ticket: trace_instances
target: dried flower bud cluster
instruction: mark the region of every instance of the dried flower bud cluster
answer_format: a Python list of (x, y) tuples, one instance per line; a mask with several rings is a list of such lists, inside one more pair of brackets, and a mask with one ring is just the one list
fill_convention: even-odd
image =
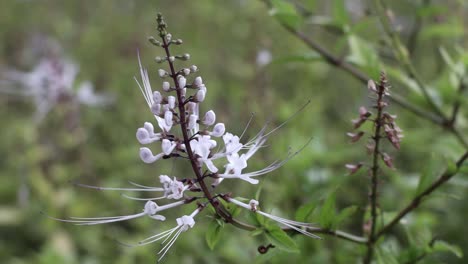
[[(386, 138), (395, 149), (400, 149), (400, 141), (403, 136), (402, 131), (395, 122), (396, 116), (384, 111), (388, 104), (385, 98), (389, 95), (386, 75), (382, 73), (378, 85), (373, 81), (369, 79), (368, 86), (371, 97), (376, 103), (372, 106), (377, 112), (375, 118), (371, 118), (374, 114), (368, 110), (363, 105), (359, 109), (359, 118), (352, 120), (353, 126), (355, 130), (359, 129), (365, 122), (373, 122), (373, 132), (366, 145), (367, 152), (371, 155), (374, 154), (379, 155), (382, 160), (388, 167), (393, 169), (393, 159), (386, 153), (379, 150), (377, 146), (381, 138)], [(366, 133), (363, 131), (348, 132), (347, 134), (350, 138), (352, 143), (358, 142)], [(365, 164), (361, 162), (356, 164), (346, 164), (346, 167), (349, 171), (351, 175), (355, 173)]]
[[(178, 60), (185, 61), (190, 59), (190, 54), (170, 55), (170, 46), (182, 44), (182, 39), (173, 40), (171, 34), (167, 33), (166, 26), (162, 16), (158, 14), (157, 22), (160, 41), (152, 37), (148, 40), (154, 45), (163, 49), (165, 55), (156, 57), (156, 62), (166, 64), (166, 68), (157, 70), (159, 75), (163, 80), (161, 91), (153, 90), (150, 83), (148, 73), (139, 59), (141, 82), (135, 79), (156, 122), (156, 127), (150, 122), (145, 122), (136, 132), (136, 137), (139, 143), (146, 146), (140, 148), (139, 154), (142, 161), (149, 164), (165, 159), (182, 158), (189, 163), (195, 176), (181, 178), (165, 175), (158, 176), (162, 187), (152, 187), (136, 184), (135, 188), (105, 188), (79, 184), (83, 186), (103, 190), (157, 192), (162, 193), (154, 198), (140, 198), (123, 195), (127, 198), (146, 202), (142, 213), (125, 216), (94, 218), (74, 218), (64, 221), (84, 225), (100, 224), (127, 220), (145, 216), (160, 221), (165, 221), (165, 216), (158, 214), (167, 209), (190, 204), (196, 200), (200, 201), (195, 206), (193, 213), (176, 219), (177, 225), (172, 229), (157, 234), (139, 242), (139, 246), (162, 240), (166, 244), (159, 253), (161, 260), (181, 233), (195, 226), (195, 217), (205, 206), (212, 205), (219, 216), (229, 223), (234, 220), (219, 201), (218, 197), (278, 222), (285, 227), (314, 238), (319, 238), (306, 230), (313, 230), (310, 224), (289, 220), (268, 214), (257, 210), (258, 202), (253, 200), (248, 205), (234, 199), (228, 194), (211, 193), (225, 179), (239, 179), (252, 184), (259, 183), (257, 177), (268, 173), (282, 166), (299, 152), (290, 153), (282, 160), (278, 160), (259, 170), (246, 172), (249, 159), (260, 149), (265, 146), (268, 136), (285, 123), (268, 132), (266, 125), (251, 139), (245, 143), (241, 143), (241, 137), (226, 131), (225, 124), (217, 121), (217, 116), (214, 110), (202, 111), (201, 106), (207, 95), (207, 89), (201, 76), (190, 76), (199, 70), (195, 65), (177, 70), (174, 63)], [(158, 206), (154, 201), (160, 199), (181, 200)], [(197, 196), (190, 195), (195, 192)]]

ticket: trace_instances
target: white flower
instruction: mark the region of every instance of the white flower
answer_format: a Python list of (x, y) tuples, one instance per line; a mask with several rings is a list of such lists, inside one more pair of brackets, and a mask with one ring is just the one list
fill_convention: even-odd
[(240, 150), (242, 149), (243, 145), (244, 144), (240, 143), (240, 138), (230, 133), (225, 133), (227, 134), (223, 135), (223, 139), (225, 146), (226, 150), (225, 150), (227, 155), (230, 155), (236, 153)]
[(153, 102), (157, 104), (160, 104), (162, 101), (162, 96), (160, 92), (158, 91), (154, 91), (153, 94)]
[(182, 232), (184, 232), (191, 228), (193, 228), (195, 224), (194, 218), (201, 210), (197, 208), (193, 213), (189, 215), (185, 215), (181, 217), (176, 219), (177, 226), (173, 228), (147, 238), (139, 242), (138, 241), (138, 245), (144, 245), (152, 243), (164, 239), (162, 243), (166, 245), (157, 253), (161, 255), (158, 261), (159, 261), (163, 258), (168, 251), (175, 242)]
[(257, 200), (250, 200), (249, 205), (232, 198), (227, 198), (228, 201), (233, 203), (239, 206), (264, 216), (277, 222), (285, 226), (295, 230), (300, 233), (312, 238), (321, 239), (320, 237), (311, 233), (305, 230), (312, 230), (315, 228), (309, 223), (300, 222), (287, 219), (272, 215), (261, 211), (257, 208), (259, 204)]
[(142, 85), (138, 81), (135, 76), (134, 78), (137, 83), (146, 101), (148, 106), (154, 115), (157, 121), (158, 125), (162, 130), (167, 132), (171, 130), (172, 125), (169, 126), (165, 121), (164, 119), (158, 116), (160, 111), (160, 106), (156, 106), (159, 104), (154, 102), (154, 95), (152, 91), (151, 85), (150, 85), (148, 73), (146, 69), (142, 67), (141, 62), (139, 55), (138, 56), (139, 65), (140, 69), (140, 72), (142, 80)]
[(147, 201), (145, 205), (142, 213), (135, 214), (131, 215), (121, 216), (103, 217), (85, 218), (77, 217), (73, 217), (69, 220), (65, 219), (51, 218), (59, 221), (66, 222), (74, 223), (77, 225), (93, 225), (110, 223), (115, 222), (124, 221), (141, 217), (146, 215), (155, 220), (164, 221), (165, 217), (157, 214), (158, 212), (185, 204), (185, 201), (180, 201), (169, 204), (162, 206), (158, 206), (155, 202), (151, 201)]
[(202, 136), (197, 138), (197, 140), (194, 140), (190, 141), (190, 145), (194, 153), (195, 154), (199, 156), (199, 161), (203, 162), (211, 172), (216, 173), (218, 170), (213, 163), (211, 159), (208, 158), (210, 154), (210, 149), (214, 148), (216, 145), (216, 141), (210, 139), (210, 136)]
[(171, 141), (167, 139), (163, 139), (162, 142), (161, 147), (162, 145), (162, 150), (165, 155), (170, 155), (175, 148), (177, 144), (173, 141)]

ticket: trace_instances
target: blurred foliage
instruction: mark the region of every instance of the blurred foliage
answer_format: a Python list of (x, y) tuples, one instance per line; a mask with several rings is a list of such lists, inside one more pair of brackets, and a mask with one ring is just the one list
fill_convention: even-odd
[[(91, 80), (99, 91), (112, 93), (117, 97), (114, 104), (104, 108), (79, 108), (79, 122), (68, 125), (69, 104), (58, 105), (40, 125), (32, 122), (33, 105), (28, 102), (5, 94), (0, 95), (0, 195), (0, 263), (153, 263), (159, 244), (129, 249), (116, 241), (133, 242), (170, 227), (173, 221), (155, 223), (149, 219), (87, 227), (71, 225), (51, 220), (41, 213), (58, 217), (119, 215), (140, 211), (141, 203), (124, 199), (118, 194), (78, 188), (70, 184), (71, 180), (99, 186), (124, 186), (130, 181), (152, 186), (160, 174), (183, 175), (190, 170), (173, 160), (150, 165), (144, 164), (138, 157), (139, 145), (134, 136), (137, 128), (152, 118), (132, 76), (138, 76), (137, 50), (148, 68), (153, 86), (158, 88), (157, 67), (152, 58), (161, 54), (145, 38), (155, 33), (155, 11), (163, 12), (174, 37), (183, 39), (184, 43), (177, 51), (190, 53), (208, 88), (205, 110), (214, 109), (229, 131), (241, 133), (251, 113), (255, 113), (254, 122), (247, 134), (252, 135), (269, 119), (278, 124), (286, 119), (310, 98), (310, 105), (272, 137), (269, 148), (251, 166), (256, 169), (285, 154), (289, 146), (296, 150), (312, 137), (312, 141), (303, 152), (282, 168), (263, 178), (260, 202), (265, 210), (330, 227), (337, 227), (361, 235), (367, 204), (368, 178), (365, 172), (347, 176), (343, 164), (367, 159), (363, 148), (349, 143), (345, 135), (360, 105), (368, 105), (367, 88), (344, 72), (323, 62), (319, 56), (281, 26), (276, 19), (295, 28), (300, 28), (344, 59), (375, 78), (382, 69), (389, 73), (392, 89), (415, 105), (426, 107), (424, 99), (408, 74), (403, 71), (385, 38), (371, 5), (364, 0), (342, 1), (274, 1), (270, 9), (261, 1), (234, 0), (164, 1), (47, 1), (5, 0), (0, 11), (0, 68), (31, 69), (38, 60), (32, 41), (37, 34), (56, 40), (62, 47), (66, 55), (81, 65), (79, 80)], [(431, 89), (429, 94), (447, 115), (456, 99), (461, 104), (458, 122), (462, 135), (467, 139), (467, 96), (456, 92), (466, 75), (468, 60), (468, 7), (465, 1), (401, 1), (388, 1), (393, 11), (393, 22), (406, 46), (409, 58)], [(167, 263), (354, 263), (362, 258), (365, 247), (324, 235), (322, 241), (293, 235), (286, 252), (274, 247), (261, 256), (256, 247), (270, 243), (266, 236), (256, 236), (207, 219), (197, 223), (195, 228), (183, 234), (166, 257)], [(468, 231), (464, 227), (468, 212), (467, 194), (468, 176), (465, 170), (446, 184), (418, 209), (407, 216), (379, 246), (376, 256), (377, 263), (408, 263), (424, 254), (424, 263), (466, 263), (468, 252)], [(379, 205), (389, 219), (447, 166), (445, 161), (455, 160), (463, 151), (463, 146), (447, 131), (394, 105), (391, 111), (397, 114), (405, 135), (400, 151), (393, 154), (397, 171), (384, 170), (380, 182)], [(221, 190), (250, 198), (256, 187), (242, 182), (227, 181)], [(272, 55), (272, 63), (264, 65), (256, 60), (262, 50)], [(274, 241), (284, 235), (281, 230), (268, 236)], [(169, 220), (182, 214), (176, 210), (168, 215)]]

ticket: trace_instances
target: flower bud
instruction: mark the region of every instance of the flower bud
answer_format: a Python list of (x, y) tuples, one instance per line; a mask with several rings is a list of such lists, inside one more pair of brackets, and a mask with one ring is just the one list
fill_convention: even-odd
[(165, 155), (170, 155), (174, 149), (176, 145), (176, 144), (172, 142), (167, 139), (163, 139), (162, 142), (161, 146), (162, 150)]
[(174, 62), (175, 61), (175, 57), (174, 56), (170, 56), (169, 58), (168, 56), (168, 60), (171, 62)]
[(211, 110), (207, 112), (204, 117), (202, 122), (204, 122), (202, 123), (208, 126), (210, 126), (214, 124), (216, 120), (216, 116), (214, 111), (212, 110)]
[(363, 165), (362, 163), (357, 163), (359, 164), (346, 164), (345, 167), (349, 170), (349, 174), (351, 175), (357, 172)]
[(377, 90), (375, 82), (373, 80), (369, 80), (368, 82), (368, 86), (367, 84), (369, 90), (373, 92), (377, 93)]
[(176, 108), (175, 107), (176, 98), (173, 96), (168, 96), (167, 99), (169, 108), (172, 109)]
[(167, 126), (172, 127), (173, 123), (173, 115), (172, 111), (166, 111), (164, 115), (165, 122)]
[(163, 60), (161, 57), (157, 56), (156, 55), (155, 60), (157, 63), (161, 63)]
[(167, 75), (169, 74), (164, 70), (163, 69), (159, 69), (158, 72), (159, 76), (162, 78), (166, 76)]
[(225, 130), (225, 125), (223, 123), (219, 123), (215, 125), (212, 132), (211, 133), (212, 136), (216, 137), (220, 137), (224, 134)]
[(190, 71), (192, 72), (196, 72), (198, 69), (199, 68), (195, 65), (193, 65), (190, 67)]
[(136, 133), (136, 137), (140, 144), (147, 144), (150, 139), (150, 136), (148, 131), (144, 128), (138, 128), (137, 132)]
[(158, 155), (154, 156), (150, 149), (145, 147), (141, 147), (143, 148), (140, 148), (140, 157), (142, 161), (149, 164), (150, 163), (152, 163), (156, 161), (162, 157), (162, 155)]
[(196, 101), (199, 102), (203, 102), (205, 98), (206, 92), (202, 90), (201, 90), (197, 91), (197, 92), (195, 96)]
[(183, 75), (186, 76), (190, 74), (190, 69), (186, 68), (185, 67), (182, 71)]
[(196, 107), (196, 103), (192, 102), (188, 102), (186, 105), (186, 110), (190, 113), (194, 113)]
[(154, 103), (159, 104), (160, 104), (162, 100), (162, 96), (159, 91), (154, 91), (153, 93), (153, 97)]
[(156, 46), (160, 46), (162, 45), (160, 41), (156, 40), (155, 38), (151, 36), (152, 37), (148, 37), (148, 41), (152, 44)]
[(154, 115), (159, 116), (161, 113), (161, 104), (155, 103), (151, 106), (151, 111)]
[(181, 92), (181, 96), (184, 97), (186, 96), (187, 88), (183, 88), (180, 92)]
[(168, 82), (163, 82), (162, 87), (163, 90), (167, 92), (170, 90), (170, 83)]
[(187, 128), (190, 129), (194, 129), (198, 120), (198, 116), (193, 114), (192, 113), (189, 117), (189, 119)]
[(203, 82), (201, 77), (196, 77), (193, 83), (193, 86), (198, 87), (202, 85), (203, 83)]
[(172, 38), (172, 36), (169, 32), (168, 34), (166, 34), (165, 38), (167, 42), (171, 42)]
[(186, 84), (186, 78), (181, 76), (181, 77), (178, 78), (178, 84), (180, 89), (181, 89), (185, 88)]
[(185, 60), (189, 60), (190, 58), (190, 54), (186, 53), (182, 55), (182, 59)]

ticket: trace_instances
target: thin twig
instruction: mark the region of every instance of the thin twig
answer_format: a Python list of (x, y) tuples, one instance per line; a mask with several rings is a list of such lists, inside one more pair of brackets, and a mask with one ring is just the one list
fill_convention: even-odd
[(425, 98), (427, 102), (434, 112), (439, 116), (445, 121), (446, 119), (444, 114), (438, 105), (434, 101), (430, 95), (424, 82), (414, 67), (408, 55), (408, 51), (401, 42), (399, 37), (395, 30), (392, 29), (391, 23), (387, 14), (386, 13), (387, 8), (382, 0), (375, 0), (377, 14), (385, 32), (391, 40), (393, 46), (393, 50), (396, 54), (402, 65), (411, 77), (415, 80), (418, 87), (421, 92)]
[(462, 97), (464, 92), (467, 88), (467, 84), (465, 82), (464, 78), (460, 78), (460, 83), (457, 91), (457, 95), (454, 102), (451, 116), (449, 124), (453, 127), (455, 126), (456, 120), (460, 109), (461, 103), (461, 97)]
[(372, 156), (372, 166), (370, 170), (371, 182), (370, 184), (371, 188), (370, 192), (369, 199), (371, 210), (370, 228), (370, 232), (368, 238), (367, 248), (367, 252), (365, 257), (363, 263), (371, 263), (374, 251), (374, 246), (376, 239), (375, 235), (378, 215), (377, 216), (378, 198), (377, 200), (378, 192), (378, 177), (380, 152), (380, 148), (381, 130), (384, 123), (382, 115), (383, 113), (383, 108), (385, 107), (385, 103), (383, 99), (386, 92), (386, 81), (385, 76), (383, 73), (380, 80), (380, 83), (378, 84), (376, 105), (375, 106), (377, 110), (377, 116), (374, 122), (374, 131), (372, 139), (373, 139), (375, 143)]
[(455, 175), (457, 174), (460, 168), (463, 164), (468, 158), (468, 150), (456, 163), (456, 170), (451, 169), (447, 169), (441, 176), (422, 192), (418, 195), (403, 209), (386, 225), (376, 234), (376, 238), (378, 238), (391, 230), (395, 225), (399, 223), (402, 218), (417, 208), (423, 200), (423, 198), (427, 196), (437, 189), (442, 185), (449, 180)]
[[(350, 74), (361, 82), (367, 84), (368, 80), (372, 79), (356, 67), (331, 53), (331, 52), (324, 47), (313, 40), (307, 37), (304, 33), (293, 28), (287, 25), (282, 23), (283, 27), (301, 40), (309, 47), (321, 55), (328, 64), (335, 66), (340, 69)], [(438, 116), (419, 108), (407, 101), (402, 97), (392, 93), (393, 94), (389, 97), (391, 101), (400, 106), (408, 110), (416, 115), (428, 120), (437, 125), (442, 126), (445, 121)]]

